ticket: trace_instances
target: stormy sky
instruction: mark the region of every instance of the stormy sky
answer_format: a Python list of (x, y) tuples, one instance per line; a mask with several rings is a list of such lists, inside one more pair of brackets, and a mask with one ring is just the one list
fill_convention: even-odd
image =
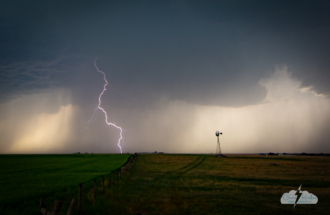
[(102, 106), (108, 115), (108, 120), (124, 129), (121, 145), (124, 152), (160, 151), (178, 153), (214, 153), (216, 148), (215, 130), (224, 132), (220, 139), (223, 153), (298, 152), (330, 153), (330, 60), (330, 3), (326, 1), (236, 1), (70, 1), (58, 0), (36, 1), (0, 1), (0, 153), (61, 153), (84, 152), (119, 153), (118, 141), (119, 129), (106, 125), (103, 111), (97, 110), (98, 98), (105, 84), (102, 74), (97, 71), (94, 63), (105, 73), (109, 84), (102, 97)]

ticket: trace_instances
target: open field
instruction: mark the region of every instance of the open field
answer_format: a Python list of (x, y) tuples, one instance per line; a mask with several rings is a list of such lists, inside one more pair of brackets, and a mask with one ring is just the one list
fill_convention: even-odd
[[(330, 208), (330, 158), (326, 157), (280, 156), (229, 156), (225, 158), (218, 158), (206, 155), (154, 155), (138, 155), (132, 169), (129, 174), (125, 176), (117, 188), (108, 190), (103, 200), (103, 205), (109, 207), (108, 212), (104, 210), (104, 214), (237, 214), (329, 214)], [(293, 205), (281, 205), (280, 200), (283, 193), (298, 189), (302, 183), (302, 188), (317, 196), (319, 201), (316, 205), (297, 205), (293, 210)], [(270, 163), (276, 163), (276, 166), (271, 166)]]
[[(35, 214), (38, 210), (38, 201), (41, 195), (38, 190), (46, 190), (50, 196), (46, 200), (49, 209), (55, 199), (66, 201), (61, 214), (65, 214), (72, 198), (77, 198), (77, 184), (83, 180), (87, 181), (83, 184), (83, 211), (85, 215), (100, 214), (139, 214), (143, 215), (156, 214), (329, 214), (330, 208), (330, 157), (284, 156), (239, 156), (231, 155), (225, 158), (219, 158), (209, 155), (180, 155), (158, 154), (139, 154), (135, 159), (132, 167), (128, 173), (123, 176), (115, 186), (107, 187), (104, 195), (102, 192), (101, 181), (99, 176), (108, 174), (114, 169), (113, 164), (119, 167), (126, 161), (129, 155), (78, 155), (63, 155), (59, 158), (53, 158), (43, 164), (32, 159), (29, 165), (21, 166), (15, 171), (11, 171), (1, 162), (1, 168), (8, 173), (5, 177), (1, 174), (1, 190), (7, 190), (8, 196), (22, 192), (27, 194), (29, 190), (24, 190), (25, 178), (30, 179), (29, 183), (35, 182), (34, 192), (36, 198), (31, 208), (23, 209), (32, 202), (20, 203), (19, 209), (27, 214)], [(317, 196), (319, 201), (316, 205), (291, 205), (281, 205), (280, 200), (282, 194), (297, 189), (302, 183), (302, 189), (310, 192)], [(92, 195), (92, 177), (97, 178), (98, 188), (96, 200)], [(32, 175), (44, 174), (46, 179), (43, 184), (41, 179), (32, 180)], [(45, 181), (51, 181), (52, 177), (47, 176), (53, 172), (57, 172), (58, 178), (49, 184)], [(4, 188), (4, 178), (8, 178), (6, 183), (15, 189)], [(6, 210), (4, 214), (20, 214), (16, 210), (11, 213)], [(72, 180), (72, 186), (65, 189), (65, 185)], [(55, 165), (54, 159), (63, 160)], [(46, 166), (52, 167), (44, 171)], [(26, 174), (19, 173), (25, 170)], [(2, 194), (1, 199), (6, 199)], [(77, 157), (82, 161), (76, 161)], [(15, 184), (20, 187), (15, 188)]]
[(25, 214), (30, 214), (31, 211), (38, 211), (39, 207), (39, 198), (51, 196), (53, 198), (66, 199), (70, 200), (77, 195), (77, 187), (80, 182), (87, 182), (101, 176), (106, 175), (117, 169), (123, 165), (131, 155), (127, 154), (99, 155), (92, 154), (86, 155), (72, 155), (0, 155), (0, 214), (5, 214), (17, 211), (25, 211)]

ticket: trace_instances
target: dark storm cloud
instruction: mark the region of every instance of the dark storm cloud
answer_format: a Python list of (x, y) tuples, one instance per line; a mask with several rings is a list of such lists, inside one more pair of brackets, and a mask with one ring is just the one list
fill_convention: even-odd
[(56, 87), (56, 83), (51, 79), (50, 75), (52, 72), (51, 66), (49, 63), (41, 62), (4, 62), (0, 66), (0, 90), (1, 102), (4, 102), (23, 94), (29, 94), (38, 92), (40, 90), (47, 89), (52, 87)]
[[(328, 60), (330, 56), (329, 3), (313, 1), (190, 1), (161, 1), (119, 2), (95, 1), (9, 1), (1, 3), (0, 28), (0, 59), (1, 65), (7, 60), (13, 61), (12, 68), (1, 68), (3, 80), (2, 95), (10, 93), (23, 93), (33, 89), (41, 89), (51, 87), (55, 82), (57, 86), (71, 89), (73, 93), (73, 102), (83, 106), (94, 101), (103, 83), (93, 67), (93, 60), (100, 55), (98, 62), (100, 69), (106, 72), (113, 88), (124, 95), (137, 100), (138, 105), (148, 105), (156, 99), (163, 96), (175, 100), (181, 100), (196, 104), (209, 105), (232, 106), (236, 107), (260, 103), (266, 96), (266, 89), (259, 84), (259, 80), (273, 71), (275, 65), (287, 65), (294, 76), (302, 81), (302, 86), (312, 86), (317, 93), (330, 95)], [(47, 68), (26, 71), (18, 65), (27, 62), (49, 62), (59, 59)], [(114, 92), (111, 101), (116, 100)], [(11, 75), (7, 72), (11, 69)]]
[[(230, 1), (225, 2), (214, 2), (214, 4), (201, 4), (200, 10), (206, 19), (219, 23), (229, 23), (243, 27), (249, 28), (255, 32), (251, 34), (263, 40), (251, 42), (255, 48), (263, 51), (266, 55), (266, 59), (254, 56), (255, 59), (274, 60), (267, 63), (279, 64), (284, 63), (289, 65), (295, 76), (302, 80), (302, 87), (311, 86), (318, 93), (330, 95), (330, 88), (328, 82), (330, 76), (329, 67), (330, 43), (328, 39), (330, 35), (330, 16), (329, 12), (330, 7), (330, 3), (326, 1)], [(263, 39), (268, 36), (268, 41)]]

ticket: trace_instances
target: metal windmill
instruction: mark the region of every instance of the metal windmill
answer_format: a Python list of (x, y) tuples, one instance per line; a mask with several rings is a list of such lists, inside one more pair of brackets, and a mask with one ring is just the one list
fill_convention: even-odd
[(217, 145), (216, 154), (218, 155), (222, 154), (221, 153), (220, 141), (219, 136), (222, 135), (222, 132), (216, 131), (215, 134), (217, 137)]

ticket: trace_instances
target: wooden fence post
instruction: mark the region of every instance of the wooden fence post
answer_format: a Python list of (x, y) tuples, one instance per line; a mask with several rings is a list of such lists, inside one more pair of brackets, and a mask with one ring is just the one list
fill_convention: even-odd
[(63, 202), (56, 200), (55, 199), (53, 210), (52, 215), (59, 215), (60, 213), (60, 212)]
[(82, 183), (79, 183), (79, 187), (78, 200), (78, 214), (81, 215), (82, 215)]
[(116, 173), (117, 175), (116, 179), (117, 177), (116, 183), (118, 187), (119, 180), (118, 176), (119, 178), (118, 174), (119, 176), (119, 171), (117, 171)]
[(52, 214), (45, 209), (46, 208), (41, 208), (40, 211), (40, 213), (43, 215), (50, 214)]
[(72, 215), (74, 206), (75, 206), (76, 202), (75, 198), (74, 200), (73, 198), (71, 204), (67, 213), (67, 215)]
[(105, 192), (105, 185), (104, 187), (105, 180), (103, 176), (102, 180), (103, 178), (103, 195)]
[(94, 181), (94, 195), (93, 193), (94, 197), (94, 201), (96, 198), (96, 178)]
[(44, 215), (48, 214), (55, 215), (59, 215), (60, 213), (61, 208), (63, 203), (62, 201), (55, 200), (53, 208), (53, 211), (51, 212), (47, 211), (45, 207), (45, 203), (43, 199), (41, 199), (40, 202), (40, 213)]
[(39, 210), (40, 214), (43, 214), (41, 211), (42, 208), (46, 208), (45, 201), (44, 197), (43, 199), (42, 197), (40, 200), (40, 212)]
[(111, 181), (111, 174), (109, 174), (109, 180), (108, 187), (110, 187)]

